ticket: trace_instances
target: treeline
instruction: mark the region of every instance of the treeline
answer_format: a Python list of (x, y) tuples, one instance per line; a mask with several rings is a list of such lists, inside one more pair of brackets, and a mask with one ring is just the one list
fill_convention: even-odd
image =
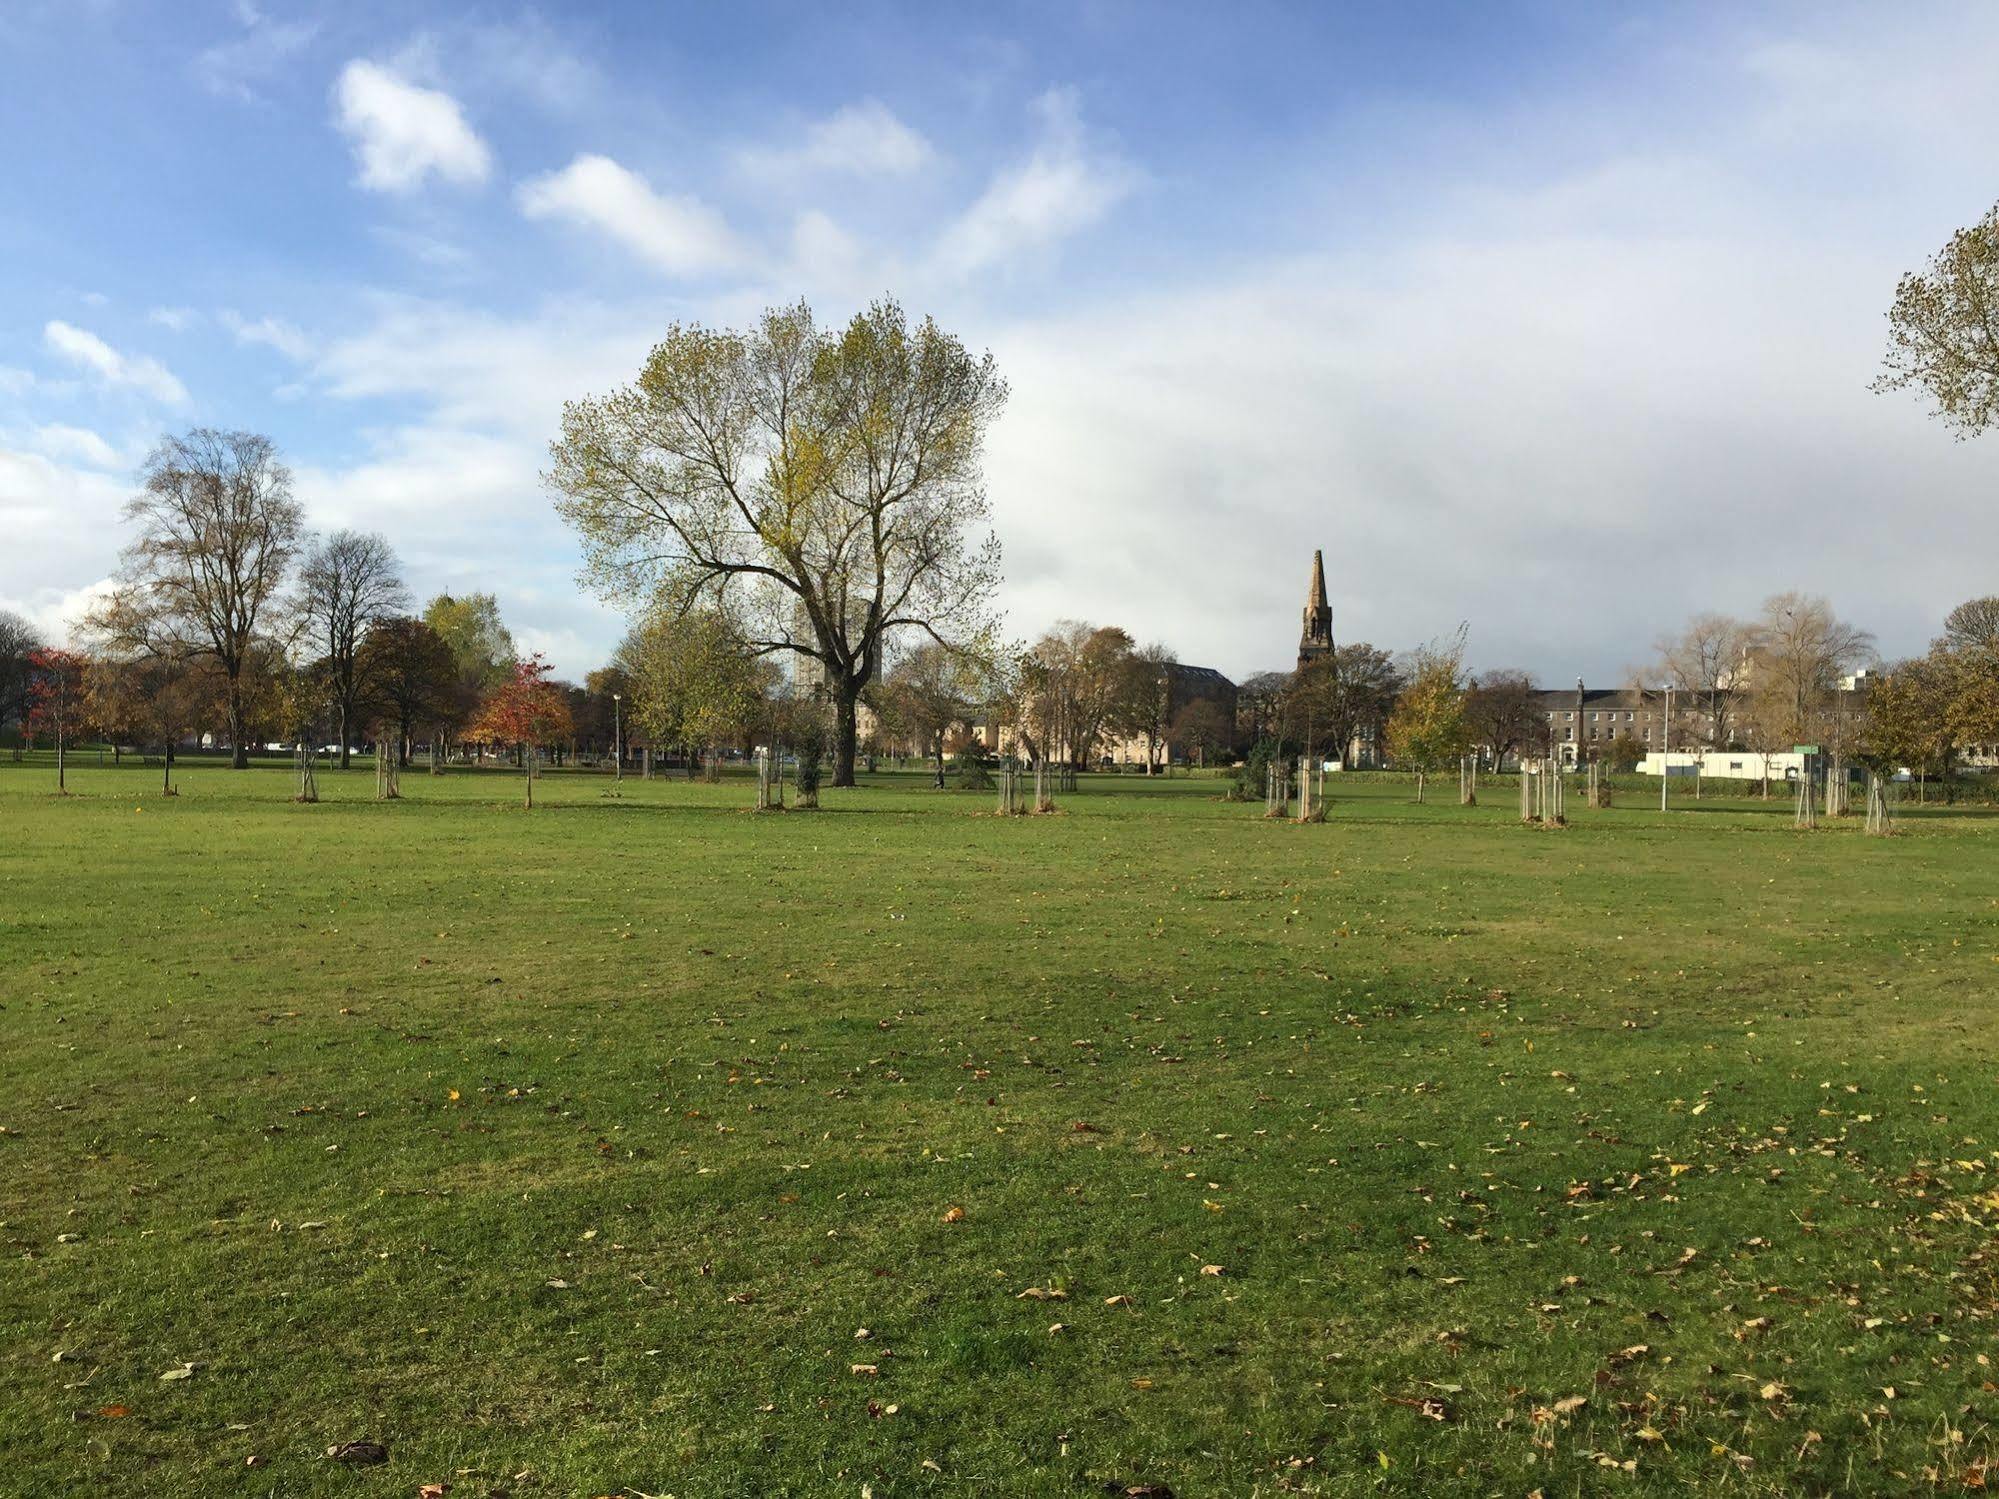
[(291, 475), (267, 437), (197, 428), (162, 442), (145, 463), (141, 490), (125, 510), (135, 529), (114, 588), (82, 621), (73, 647), (50, 646), (19, 616), (0, 615), (0, 723), (15, 722), (26, 742), (50, 742), (59, 754), (85, 736), (160, 752), (169, 765), (176, 747), (206, 739), (225, 745), (239, 768), (259, 742), (331, 747), (345, 767), (355, 746), (372, 742), (407, 765), (413, 744), (427, 738), (438, 765), (458, 746), (606, 747), (613, 734), (615, 678), (600, 672), (582, 687), (549, 681), (538, 659), (521, 660), (492, 594), (438, 595), (417, 613), (393, 549), (382, 536), (347, 530), (315, 536), (291, 493)]

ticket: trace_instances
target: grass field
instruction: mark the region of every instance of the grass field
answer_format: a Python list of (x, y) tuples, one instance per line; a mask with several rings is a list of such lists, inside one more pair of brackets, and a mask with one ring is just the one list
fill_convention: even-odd
[[(190, 769), (170, 802), (147, 770), (77, 769), (63, 801), (46, 766), (0, 768), (0, 1493), (320, 1495), (798, 1495), (1956, 1493), (1999, 1482), (1994, 1312), (1999, 1309), (1999, 816), (1973, 810), (1909, 814), (1890, 841), (1845, 825), (1795, 832), (1785, 801), (1573, 812), (1566, 831), (1523, 829), (1503, 788), (1478, 809), (1412, 805), (1405, 785), (1337, 785), (1326, 825), (1271, 825), (1201, 781), (1088, 780), (1051, 818), (996, 819), (987, 794), (930, 792), (916, 776), (830, 793), (819, 813), (747, 814), (748, 786), (549, 775), (530, 814), (507, 774), (406, 775), (402, 803), (375, 804), (371, 770), (322, 775), (322, 804), (293, 806), (283, 770)], [(324, 1450), (363, 1438), (387, 1445), (386, 1465), (350, 1469)]]

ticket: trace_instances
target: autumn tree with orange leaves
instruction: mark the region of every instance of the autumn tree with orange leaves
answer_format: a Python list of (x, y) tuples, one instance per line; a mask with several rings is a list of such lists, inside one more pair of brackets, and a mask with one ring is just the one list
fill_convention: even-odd
[(470, 729), (471, 737), (516, 746), (524, 772), (526, 808), (532, 808), (536, 750), (573, 736), (571, 714), (561, 692), (547, 678), (552, 669), (538, 653), (514, 662), (511, 675), (488, 695)]

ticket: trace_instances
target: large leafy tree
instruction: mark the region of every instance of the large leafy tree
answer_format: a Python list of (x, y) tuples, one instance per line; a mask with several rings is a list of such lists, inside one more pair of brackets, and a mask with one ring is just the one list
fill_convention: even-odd
[(1869, 689), (1865, 723), (1856, 744), (1856, 758), (1885, 777), (1903, 769), (1949, 780), (1957, 746), (1951, 727), (1949, 674), (1943, 656), (1934, 651), (1927, 656), (1900, 662), (1886, 669)]
[(990, 355), (976, 356), (928, 318), (913, 327), (898, 304), (884, 299), (837, 331), (819, 329), (805, 304), (768, 310), (747, 332), (673, 326), (628, 388), (566, 406), (548, 477), (560, 511), (582, 534), (587, 575), (607, 596), (684, 613), (704, 606), (738, 627), (749, 650), (809, 658), (835, 713), (833, 785), (853, 784), (859, 694), (881, 672), (893, 640), (910, 631), (957, 650), (983, 643), (992, 628), (991, 600), (998, 581), (999, 545), (989, 532), (981, 463), (985, 435), (1007, 392)]
[(688, 773), (693, 774), (695, 753), (705, 751), (711, 768), (720, 744), (739, 742), (758, 719), (775, 685), (775, 667), (743, 646), (740, 629), (712, 609), (700, 608), (684, 613), (661, 607), (645, 617), (629, 631), (618, 651), (615, 664), (629, 683), (633, 697), (632, 718), (654, 744), (679, 744), (689, 751)]
[(517, 657), (516, 645), (501, 617), (496, 597), (490, 593), (478, 592), (460, 595), (441, 594), (430, 601), (421, 619), (444, 641), (457, 665), (453, 703), (440, 716), (446, 739), (474, 714), (492, 691), (511, 677)]
[(226, 727), (236, 769), (248, 766), (249, 700), (258, 653), (278, 619), (280, 598), (301, 542), (301, 509), (291, 496), (291, 475), (267, 436), (197, 427), (181, 437), (165, 437), (143, 466), (143, 490), (126, 506), (126, 518), (138, 525), (138, 535), (126, 550), (121, 584), (92, 620), (92, 630), (122, 655), (136, 654), (212, 662), (223, 679)]
[(341, 530), (310, 544), (300, 570), (300, 606), (309, 647), (324, 664), (323, 677), (335, 721), (340, 767), (349, 767), (350, 746), (366, 684), (360, 672), (362, 641), (375, 623), (403, 611), (410, 603), (393, 549), (380, 534)]
[(433, 771), (441, 765), (440, 752), (449, 728), (459, 716), (460, 665), (444, 638), (425, 621), (404, 616), (378, 621), (359, 648), (358, 675), (368, 686), (362, 709), (394, 729), (398, 763), (407, 764), (410, 741), (419, 724), (432, 727)]
[(1883, 374), (1875, 381), (1876, 390), (1922, 389), (1935, 402), (1935, 413), (1961, 440), (1999, 426), (1999, 204), (1975, 223), (1956, 232), (1923, 269), (1902, 276), (1889, 311), (1890, 341)]
[[(24, 730), (27, 711), (27, 690), (29, 678), (28, 655), (43, 643), (38, 633), (25, 618), (11, 611), (0, 610), (0, 729), (11, 723)], [(18, 741), (14, 756), (20, 757)]]

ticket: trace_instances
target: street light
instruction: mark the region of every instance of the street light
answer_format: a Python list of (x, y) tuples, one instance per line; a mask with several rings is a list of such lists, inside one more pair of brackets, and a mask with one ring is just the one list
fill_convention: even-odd
[(615, 782), (621, 785), (623, 764), (622, 757), (621, 714), (621, 693), (612, 693), (614, 704), (614, 738)]
[(1664, 686), (1664, 719), (1662, 747), (1661, 798), (1660, 808), (1662, 812), (1668, 810), (1668, 790), (1670, 779), (1670, 736), (1672, 684), (1669, 680)]

